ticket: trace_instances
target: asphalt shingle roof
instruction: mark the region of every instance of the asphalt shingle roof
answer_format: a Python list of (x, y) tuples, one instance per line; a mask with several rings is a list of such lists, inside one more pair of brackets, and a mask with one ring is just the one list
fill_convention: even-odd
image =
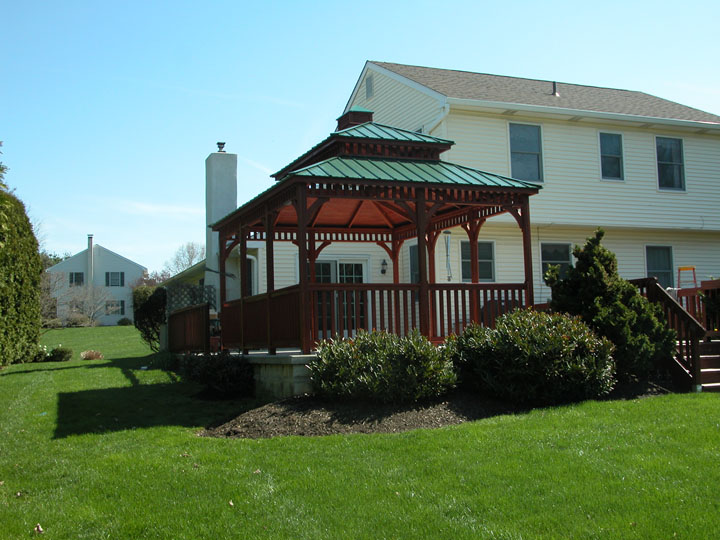
[(720, 124), (720, 116), (712, 114), (642, 92), (557, 82), (558, 96), (553, 95), (553, 81), (547, 81), (469, 72), (381, 62), (370, 62), (411, 80), (448, 97), (464, 99), (564, 108), (568, 109), (692, 121)]

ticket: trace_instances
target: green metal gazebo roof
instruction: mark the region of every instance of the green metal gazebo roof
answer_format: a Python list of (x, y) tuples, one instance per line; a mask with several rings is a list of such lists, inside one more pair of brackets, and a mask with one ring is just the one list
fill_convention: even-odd
[(432, 136), (380, 124), (373, 122), (368, 122), (363, 124), (352, 126), (343, 130), (331, 134), (330, 137), (341, 137), (365, 139), (422, 143), (428, 143), (449, 145), (453, 145), (454, 141), (439, 138)]
[(457, 185), (525, 189), (542, 189), (541, 185), (521, 180), (514, 179), (443, 161), (431, 161), (396, 159), (368, 158), (337, 156), (289, 173), (284, 179), (292, 176), (322, 178), (424, 183), (431, 184)]

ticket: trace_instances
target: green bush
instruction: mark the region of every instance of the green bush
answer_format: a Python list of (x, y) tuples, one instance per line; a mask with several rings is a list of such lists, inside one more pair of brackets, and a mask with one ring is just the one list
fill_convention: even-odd
[(416, 331), (404, 338), (384, 332), (360, 332), (353, 339), (324, 340), (318, 346), (316, 358), (309, 363), (310, 378), (316, 393), (325, 397), (334, 398), (366, 399), (384, 402), (413, 402), (441, 395), (454, 386), (456, 379), (451, 360), (444, 352), (433, 345)]
[(614, 254), (600, 244), (605, 233), (599, 228), (593, 237), (588, 238), (583, 248), (576, 246), (573, 251), (577, 265), (569, 269), (566, 278), (560, 279), (557, 267), (551, 267), (545, 275), (545, 280), (552, 290), (552, 300), (550, 306), (552, 310), (580, 316), (597, 334), (610, 340), (615, 346), (615, 358), (618, 376), (623, 379), (645, 378), (666, 366), (675, 351), (676, 333), (667, 327), (665, 318), (660, 306), (651, 303), (641, 295), (636, 287), (619, 276), (617, 269), (617, 261)]
[(34, 356), (37, 346), (41, 321), (39, 296), (42, 267), (36, 238), (22, 202), (2, 186), (0, 188), (0, 366), (27, 361)]
[(52, 362), (63, 362), (71, 360), (73, 352), (71, 349), (60, 346), (54, 348), (49, 352), (45, 361)]
[(117, 325), (120, 326), (131, 326), (133, 325), (133, 321), (126, 317), (125, 317), (118, 320)]
[(178, 368), (181, 374), (189, 379), (202, 384), (213, 393), (215, 397), (224, 398), (253, 396), (254, 392), (254, 371), (252, 366), (243, 356), (233, 356), (226, 351), (201, 355), (185, 355), (180, 359)]
[(69, 328), (88, 327), (92, 326), (92, 322), (90, 318), (85, 315), (81, 313), (70, 313), (66, 318), (65, 322), (65, 326)]
[(154, 352), (159, 352), (159, 344), (160, 328), (165, 322), (166, 298), (166, 290), (161, 287), (154, 287), (145, 285), (141, 285), (133, 290), (134, 325), (139, 330), (142, 337)]
[(43, 320), (43, 325), (42, 323), (43, 328), (50, 329), (54, 329), (61, 328), (63, 325), (61, 319), (57, 318), (49, 318), (51, 319), (47, 319)]
[(613, 389), (615, 365), (611, 355), (613, 347), (607, 339), (598, 337), (577, 317), (526, 310), (517, 310), (498, 318), (495, 330), (474, 325), (466, 329), (457, 339), (453, 347), (456, 368), (460, 370), (463, 382), (475, 387), (478, 391), (519, 404), (546, 405), (596, 398), (607, 394)]

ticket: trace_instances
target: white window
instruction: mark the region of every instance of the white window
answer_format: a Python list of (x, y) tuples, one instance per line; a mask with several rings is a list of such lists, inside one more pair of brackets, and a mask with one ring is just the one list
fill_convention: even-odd
[(664, 288), (673, 287), (673, 266), (672, 247), (668, 246), (646, 246), (646, 268), (648, 277), (656, 277), (660, 285)]
[(368, 75), (365, 80), (365, 89), (366, 99), (369, 99), (373, 97), (374, 93), (374, 80), (373, 75)]
[(105, 272), (105, 285), (109, 287), (120, 287), (124, 286), (124, 272)]
[(420, 275), (418, 255), (418, 244), (409, 246), (410, 275), (410, 283), (420, 283)]
[[(478, 242), (478, 260), (479, 282), (491, 282), (495, 280), (494, 271), (494, 247), (492, 242)], [(469, 241), (461, 241), (461, 260), (462, 282), (471, 282), (471, 253)]]
[(667, 190), (685, 190), (683, 154), (682, 139), (662, 137), (656, 137), (657, 162), (658, 172), (658, 185), (660, 189)]
[(510, 132), (511, 170), (511, 176), (517, 179), (543, 183), (541, 139), (541, 131), (540, 126), (511, 123), (509, 126)]
[(543, 277), (551, 265), (560, 267), (560, 278), (566, 277), (567, 272), (571, 265), (571, 245), (566, 243), (543, 243), (541, 247), (542, 271)]
[(84, 286), (84, 272), (69, 272), (69, 286)]
[(105, 308), (105, 315), (120, 315), (125, 316), (125, 300), (110, 300), (106, 301)]
[(623, 165), (623, 158), (622, 137), (620, 134), (606, 133), (599, 133), (600, 141), (601, 169), (602, 179), (624, 180)]

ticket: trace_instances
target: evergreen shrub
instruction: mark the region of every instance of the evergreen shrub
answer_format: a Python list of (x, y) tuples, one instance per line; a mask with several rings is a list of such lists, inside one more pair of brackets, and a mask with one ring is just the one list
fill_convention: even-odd
[(0, 366), (27, 361), (33, 358), (37, 349), (41, 319), (39, 296), (42, 267), (36, 238), (22, 202), (0, 184)]
[(142, 338), (150, 347), (155, 352), (159, 352), (160, 340), (160, 329), (166, 320), (165, 316), (166, 304), (166, 290), (161, 287), (154, 287), (145, 285), (141, 285), (133, 290), (134, 325), (140, 332)]
[(609, 393), (613, 388), (615, 367), (612, 355), (613, 346), (607, 339), (597, 337), (579, 317), (525, 310), (517, 310), (498, 318), (495, 329), (471, 325), (459, 336), (453, 346), (456, 369), (460, 371), (463, 383), (482, 393), (519, 404), (548, 405), (601, 397)]
[(253, 367), (243, 356), (234, 356), (226, 351), (200, 355), (186, 355), (180, 358), (178, 369), (182, 375), (205, 386), (217, 398), (248, 397), (254, 395), (254, 372)]
[(320, 342), (315, 359), (308, 364), (312, 384), (316, 393), (327, 398), (364, 399), (383, 402), (414, 402), (439, 396), (455, 386), (456, 379), (451, 360), (442, 349), (438, 349), (416, 331), (405, 337), (401, 337), (385, 332), (371, 332), (359, 331), (354, 339), (337, 338)]
[(73, 352), (71, 349), (60, 346), (54, 348), (49, 352), (45, 361), (52, 362), (63, 362), (71, 360)]
[(558, 267), (551, 267), (545, 275), (545, 281), (552, 289), (551, 310), (580, 316), (598, 335), (606, 337), (614, 344), (618, 377), (624, 380), (648, 377), (664, 368), (675, 352), (676, 333), (666, 325), (666, 320), (661, 307), (650, 302), (642, 296), (636, 287), (618, 275), (616, 255), (600, 244), (605, 233), (599, 228), (593, 237), (588, 238), (583, 247), (575, 246), (573, 252), (577, 264), (569, 269), (565, 278), (560, 280)]
[(133, 321), (126, 317), (125, 317), (118, 320), (117, 325), (120, 326), (131, 326), (133, 325)]

